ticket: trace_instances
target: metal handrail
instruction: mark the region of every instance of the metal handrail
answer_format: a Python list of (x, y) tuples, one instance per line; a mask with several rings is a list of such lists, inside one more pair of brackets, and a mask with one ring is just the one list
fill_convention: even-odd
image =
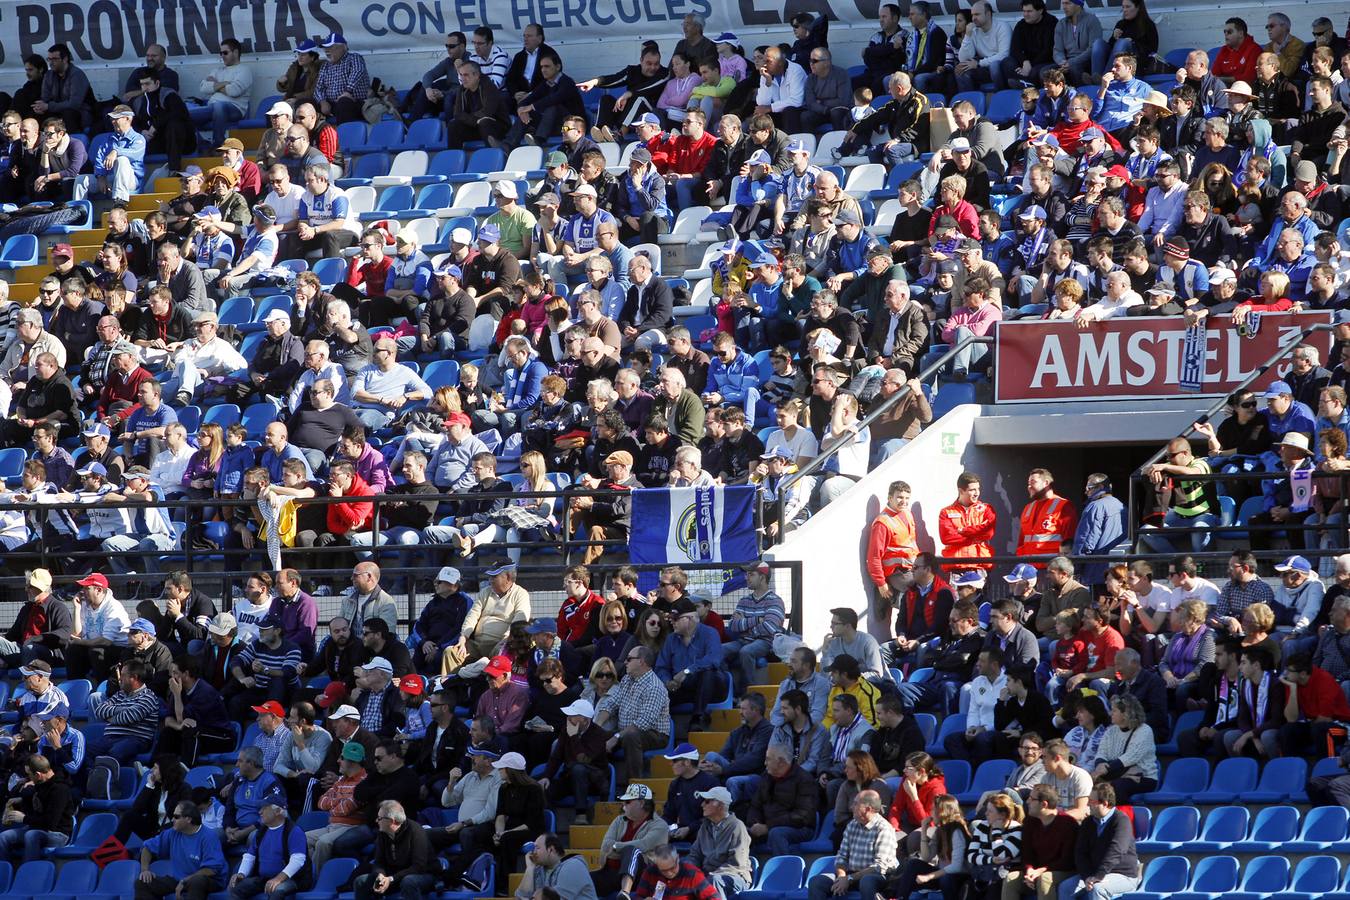
[[(953, 345), (935, 361), (915, 375), (913, 380), (923, 381), (934, 376), (964, 349), (977, 344), (994, 344), (994, 337), (969, 335)], [(847, 444), (842, 440), (829, 449), (820, 453), (790, 476), (782, 487), (789, 488), (821, 468)], [(858, 423), (859, 430), (868, 427), (913, 392), (907, 381), (896, 393), (884, 399), (870, 410)], [(778, 506), (778, 542), (782, 541), (785, 531), (785, 507), (781, 502)]]
[[(1188, 438), (1195, 433), (1194, 424), (1204, 424), (1227, 405), (1229, 396), (1248, 388), (1251, 384), (1265, 375), (1269, 369), (1294, 350), (1315, 333), (1333, 331), (1334, 325), (1327, 323), (1319, 323), (1308, 327), (1287, 343), (1279, 347), (1268, 359), (1232, 390), (1216, 401), (1179, 436)], [(1137, 539), (1138, 522), (1136, 518), (1137, 506), (1135, 492), (1136, 476), (1143, 476), (1147, 468), (1157, 463), (1166, 453), (1166, 443), (1130, 474), (1127, 520), (1127, 533), (1132, 540)]]

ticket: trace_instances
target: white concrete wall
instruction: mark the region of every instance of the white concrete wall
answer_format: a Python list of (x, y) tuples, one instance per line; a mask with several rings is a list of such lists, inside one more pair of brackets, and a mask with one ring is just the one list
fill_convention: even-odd
[(936, 550), (937, 512), (953, 500), (956, 479), (965, 468), (980, 462), (968, 454), (979, 452), (970, 442), (980, 406), (966, 404), (953, 410), (873, 471), (870, 476), (812, 518), (767, 556), (775, 560), (802, 560), (803, 636), (812, 647), (819, 647), (828, 632), (829, 609), (841, 606), (853, 607), (870, 620), (871, 584), (861, 565), (870, 524), (884, 505), (887, 486), (894, 480), (907, 480), (913, 491), (913, 507), (921, 549)]

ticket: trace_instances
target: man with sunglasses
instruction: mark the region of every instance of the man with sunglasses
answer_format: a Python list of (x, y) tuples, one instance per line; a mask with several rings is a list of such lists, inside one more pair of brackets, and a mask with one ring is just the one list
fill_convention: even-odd
[(663, 747), (670, 738), (670, 696), (654, 671), (655, 655), (651, 649), (642, 645), (633, 645), (623, 659), (626, 674), (601, 700), (593, 724), (613, 732), (605, 747), (611, 752), (620, 745), (625, 749), (621, 777), (625, 784), (642, 777), (643, 751)]
[[(201, 812), (193, 802), (184, 799), (175, 806), (171, 826), (145, 843), (140, 852), (140, 873), (135, 884), (135, 900), (153, 900), (172, 895), (181, 900), (202, 900), (222, 887), (228, 867), (216, 829), (203, 827)], [(169, 874), (153, 874), (149, 867), (156, 857), (170, 861)]]
[(329, 160), (318, 147), (313, 145), (310, 133), (302, 124), (297, 123), (290, 126), (287, 130), (283, 143), (282, 151), (277, 161), (286, 166), (291, 181), (297, 184), (303, 183), (305, 170), (312, 166), (329, 166)]
[(453, 109), (454, 99), (459, 87), (458, 63), (466, 58), (467, 38), (462, 31), (454, 31), (445, 38), (445, 57), (421, 76), (420, 83), (409, 92), (403, 111), (407, 117), (414, 120), (431, 115), (449, 115)]

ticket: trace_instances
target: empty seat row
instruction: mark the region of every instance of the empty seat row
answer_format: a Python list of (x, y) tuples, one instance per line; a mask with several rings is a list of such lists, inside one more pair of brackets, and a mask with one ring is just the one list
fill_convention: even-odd
[(1121, 900), (1216, 900), (1221, 897), (1236, 898), (1243, 900), (1318, 900), (1325, 897), (1346, 900), (1350, 886), (1342, 882), (1340, 862), (1330, 854), (1302, 858), (1292, 872), (1290, 860), (1283, 856), (1259, 856), (1242, 867), (1233, 856), (1209, 856), (1202, 859), (1192, 868), (1188, 859), (1182, 856), (1163, 856), (1150, 861), (1146, 868), (1139, 890), (1121, 895)]
[(1265, 853), (1276, 851), (1297, 853), (1350, 851), (1350, 813), (1343, 807), (1314, 807), (1300, 819), (1299, 809), (1290, 805), (1268, 806), (1257, 809), (1254, 816), (1249, 806), (1216, 806), (1204, 818), (1195, 806), (1169, 806), (1160, 811), (1146, 840), (1139, 841), (1139, 852), (1149, 854), (1174, 852), (1203, 853), (1226, 851), (1241, 853)]

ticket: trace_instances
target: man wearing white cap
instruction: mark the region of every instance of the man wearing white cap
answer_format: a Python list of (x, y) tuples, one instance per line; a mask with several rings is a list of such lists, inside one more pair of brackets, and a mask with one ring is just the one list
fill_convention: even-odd
[(499, 244), (518, 259), (528, 259), (531, 254), (531, 233), (537, 221), (532, 213), (519, 204), (519, 195), (516, 183), (510, 180), (504, 180), (493, 183), (493, 201), (499, 209), (484, 222), (499, 228)]
[(618, 798), (623, 804), (622, 813), (611, 822), (601, 842), (600, 855), (601, 867), (591, 873), (597, 894), (606, 897), (615, 893), (630, 894), (643, 866), (643, 854), (669, 842), (669, 825), (660, 817), (655, 815), (655, 804), (651, 788), (644, 784), (634, 783)]
[(19, 609), (12, 624), (0, 640), (0, 654), (10, 668), (37, 658), (49, 659), (64, 648), (73, 630), (73, 619), (69, 608), (52, 594), (52, 575), (45, 567), (26, 572), (25, 579), (27, 599)]
[[(248, 363), (246, 378), (234, 386), (233, 398), (236, 403), (245, 403), (255, 395), (280, 398), (285, 398), (303, 371), (305, 357), (304, 342), (291, 329), (291, 316), (288, 310), (274, 308), (263, 317), (265, 336)], [(280, 481), (280, 477), (274, 477), (274, 481)]]
[(689, 862), (705, 872), (724, 898), (730, 898), (742, 891), (748, 890), (751, 882), (750, 837), (744, 823), (731, 812), (732, 795), (727, 788), (719, 786), (697, 794), (702, 803), (704, 818), (687, 858)]
[(384, 297), (395, 304), (393, 312), (386, 310), (385, 314), (392, 318), (402, 315), (405, 309), (409, 314), (428, 293), (428, 287), (432, 277), (432, 267), (430, 259), (420, 249), (420, 238), (413, 228), (403, 228), (395, 236), (395, 254), (389, 258), (389, 266), (383, 287)]
[(589, 824), (592, 798), (603, 792), (608, 781), (608, 750), (606, 746), (608, 734), (593, 722), (595, 711), (591, 701), (579, 699), (561, 710), (566, 717), (566, 729), (554, 743), (540, 781), (552, 801), (571, 795), (574, 799), (577, 816), (573, 824)]
[(279, 161), (286, 149), (286, 137), (290, 128), (294, 122), (294, 109), (290, 103), (280, 99), (272, 104), (263, 114), (270, 125), (260, 141), (255, 162), (260, 170), (266, 172)]
[(584, 275), (586, 262), (590, 257), (603, 253), (597, 241), (597, 231), (601, 225), (613, 225), (617, 231), (617, 222), (611, 213), (599, 207), (598, 193), (593, 185), (582, 183), (569, 194), (576, 211), (563, 226), (563, 257), (550, 262), (549, 273), (557, 284), (567, 283), (569, 279), (574, 281)]
[[(1290, 476), (1294, 473), (1312, 469), (1314, 465), (1313, 454), (1307, 434), (1292, 430), (1284, 434), (1282, 441), (1275, 445), (1279, 458), (1279, 472), (1282, 477), (1263, 480), (1261, 484), (1264, 497), (1262, 509), (1248, 520), (1253, 526), (1278, 524), (1290, 528), (1286, 533), (1291, 548), (1297, 551), (1306, 548), (1306, 533), (1300, 527), (1315, 511), (1313, 505), (1301, 510), (1296, 510)], [(1270, 549), (1274, 532), (1254, 529), (1250, 534), (1251, 547), (1255, 551)], [(1283, 383), (1277, 382), (1272, 388)]]
[(361, 711), (361, 726), (372, 734), (385, 738), (391, 737), (403, 726), (406, 716), (404, 705), (397, 686), (393, 682), (393, 666), (387, 658), (377, 656), (356, 669), (357, 690), (352, 693), (352, 703)]

